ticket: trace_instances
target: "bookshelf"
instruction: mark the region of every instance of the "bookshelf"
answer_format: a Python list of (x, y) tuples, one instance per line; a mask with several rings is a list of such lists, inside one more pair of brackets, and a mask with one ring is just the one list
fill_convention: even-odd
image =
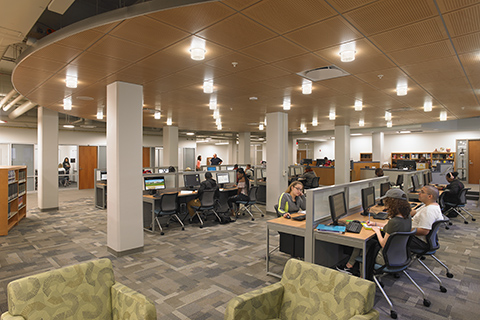
[(367, 161), (371, 162), (373, 157), (372, 153), (360, 153), (360, 161)]
[(9, 230), (19, 223), (19, 221), (26, 216), (26, 204), (27, 200), (26, 193), (26, 183), (27, 166), (0, 166), (0, 235), (7, 235)]
[(415, 152), (395, 153), (391, 153), (391, 158), (392, 168), (397, 168), (397, 160), (413, 160), (417, 162), (422, 158), (425, 158), (426, 163), (428, 163), (430, 167), (435, 167), (441, 163), (446, 163), (455, 164), (455, 152), (440, 152), (434, 151), (436, 152)]

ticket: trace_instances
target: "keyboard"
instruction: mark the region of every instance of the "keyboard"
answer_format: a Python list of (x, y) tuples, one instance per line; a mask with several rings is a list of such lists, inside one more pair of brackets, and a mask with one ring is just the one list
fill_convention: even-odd
[(302, 221), (306, 219), (306, 214), (302, 214), (304, 215), (299, 215), (292, 218), (294, 220), (298, 221)]
[(386, 212), (380, 212), (376, 214), (374, 214), (371, 216), (375, 219), (377, 219), (383, 220), (387, 219), (388, 213)]
[(350, 221), (346, 226), (346, 230), (347, 232), (356, 233), (360, 233), (360, 230), (361, 232), (363, 226), (362, 225), (359, 221)]

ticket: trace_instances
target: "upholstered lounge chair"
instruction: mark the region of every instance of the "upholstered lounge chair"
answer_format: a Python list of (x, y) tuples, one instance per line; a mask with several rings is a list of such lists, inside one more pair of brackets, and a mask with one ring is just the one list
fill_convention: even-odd
[(318, 320), (327, 319), (352, 319), (356, 320), (379, 319), (379, 312), (373, 309), (375, 294), (375, 283), (356, 277), (352, 276), (324, 267), (294, 259), (290, 259), (286, 264), (281, 281), (270, 286), (247, 293), (234, 298), (228, 303), (225, 315), (225, 320), (238, 319), (246, 320), (253, 319), (314, 319)]
[(63, 319), (67, 320), (80, 319), (128, 319), (132, 320), (139, 319), (156, 319), (156, 310), (154, 304), (144, 296), (115, 281), (111, 262), (108, 258), (87, 262), (30, 276), (10, 282), (7, 287), (8, 303), (8, 311), (2, 314), (1, 320), (42, 319)]

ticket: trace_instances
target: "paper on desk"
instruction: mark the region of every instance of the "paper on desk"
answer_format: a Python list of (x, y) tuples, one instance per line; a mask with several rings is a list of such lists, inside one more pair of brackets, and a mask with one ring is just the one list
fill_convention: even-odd
[(298, 213), (302, 214), (306, 214), (306, 210), (302, 210), (298, 211)]
[(190, 190), (183, 190), (182, 189), (181, 194), (191, 194), (195, 192), (191, 190)]
[[(362, 221), (362, 225), (364, 229), (368, 230), (372, 230), (372, 226), (368, 226), (367, 223), (363, 223)], [(383, 231), (383, 227), (379, 227), (381, 228), (379, 229)]]

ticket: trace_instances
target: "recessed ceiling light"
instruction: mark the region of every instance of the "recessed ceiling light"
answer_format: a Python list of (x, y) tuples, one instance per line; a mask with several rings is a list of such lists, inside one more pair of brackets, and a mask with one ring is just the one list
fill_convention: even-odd
[(195, 135), (194, 134), (193, 132), (187, 132), (186, 135), (191, 136)]
[(253, 97), (249, 97), (249, 100), (253, 101), (258, 100), (258, 97), (252, 96)]
[(359, 133), (354, 133), (350, 134), (350, 136), (360, 136), (363, 134)]
[(65, 128), (74, 128), (75, 126), (70, 124), (66, 124), (62, 126)]

